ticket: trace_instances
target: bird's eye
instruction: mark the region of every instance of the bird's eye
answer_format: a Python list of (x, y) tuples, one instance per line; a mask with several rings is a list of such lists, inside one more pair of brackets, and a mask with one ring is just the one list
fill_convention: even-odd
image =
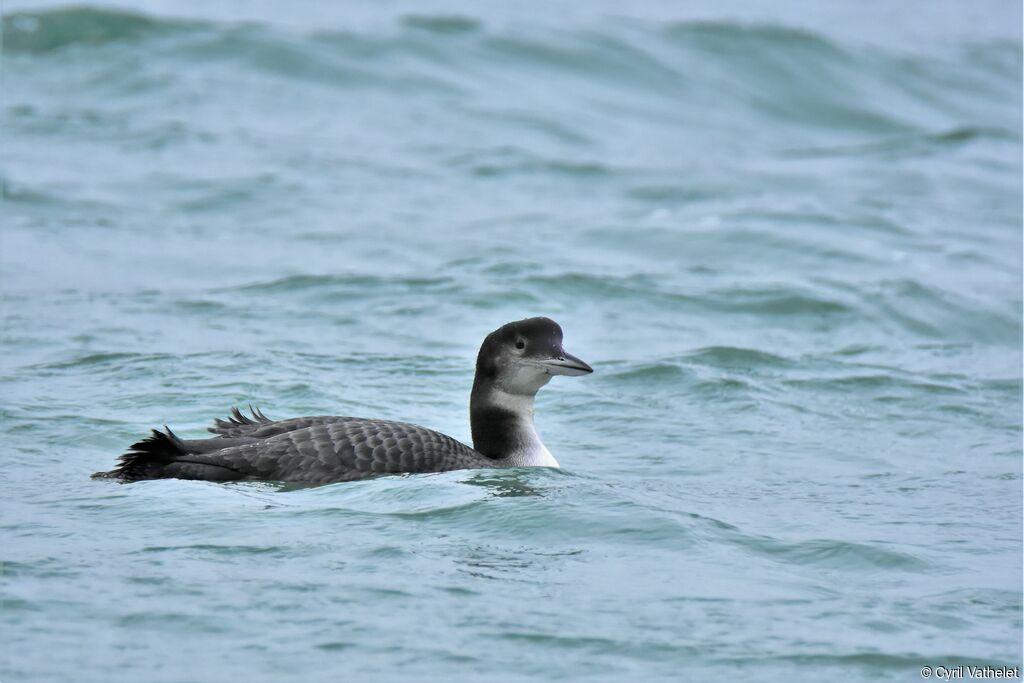
[(525, 341), (521, 339), (520, 339), (516, 341), (515, 346), (517, 349), (521, 350), (525, 348)]

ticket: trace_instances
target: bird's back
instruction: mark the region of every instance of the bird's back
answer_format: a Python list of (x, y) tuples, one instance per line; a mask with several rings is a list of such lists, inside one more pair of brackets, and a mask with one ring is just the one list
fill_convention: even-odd
[(273, 421), (254, 410), (252, 418), (243, 417), (236, 409), (229, 420), (218, 420), (210, 430), (220, 435), (211, 439), (181, 440), (170, 432), (153, 432), (152, 436), (133, 445), (113, 471), (94, 475), (129, 481), (158, 478), (177, 478), (221, 481), (244, 480), (274, 480), (315, 483), (355, 480), (380, 474), (433, 472), (498, 466), (494, 462), (456, 440), (439, 432), (408, 423), (341, 416), (316, 416)]

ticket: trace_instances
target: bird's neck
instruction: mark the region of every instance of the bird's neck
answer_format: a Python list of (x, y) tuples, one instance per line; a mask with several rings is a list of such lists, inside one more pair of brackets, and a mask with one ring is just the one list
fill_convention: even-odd
[(557, 462), (541, 441), (534, 425), (534, 395), (511, 394), (491, 384), (477, 380), (474, 384), (470, 405), (470, 418), (474, 449), (498, 464), (511, 467), (524, 466), (538, 466), (559, 467)]

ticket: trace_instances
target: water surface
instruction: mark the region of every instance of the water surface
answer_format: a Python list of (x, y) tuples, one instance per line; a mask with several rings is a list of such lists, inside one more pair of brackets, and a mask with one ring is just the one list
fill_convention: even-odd
[[(0, 678), (6, 681), (385, 680), (826, 680), (918, 680), (922, 665), (1018, 665), (1021, 660), (1021, 16), (1017, 4), (898, 6), (880, 2), (766, 6), (591, 3), (557, 9), (529, 2), (503, 8), (444, 3), (174, 3), (155, 1), (116, 6), (8, 2), (3, 22), (2, 277), (2, 589)], [(596, 367), (592, 377), (554, 380), (538, 397), (538, 429), (565, 469), (457, 472), (305, 488), (165, 480), (123, 485), (88, 480), (150, 427), (166, 424), (192, 437), (235, 404), (258, 403), (271, 417), (331, 413), (411, 420), (468, 441), (467, 402), (476, 347), (500, 323), (545, 314), (563, 324), (567, 348)]]

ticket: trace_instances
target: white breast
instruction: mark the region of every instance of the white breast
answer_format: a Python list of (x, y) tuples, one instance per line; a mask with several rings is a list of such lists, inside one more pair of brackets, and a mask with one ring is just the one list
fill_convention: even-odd
[(559, 463), (541, 441), (531, 422), (529, 426), (529, 436), (524, 440), (522, 449), (508, 457), (508, 467), (549, 467), (560, 468)]

